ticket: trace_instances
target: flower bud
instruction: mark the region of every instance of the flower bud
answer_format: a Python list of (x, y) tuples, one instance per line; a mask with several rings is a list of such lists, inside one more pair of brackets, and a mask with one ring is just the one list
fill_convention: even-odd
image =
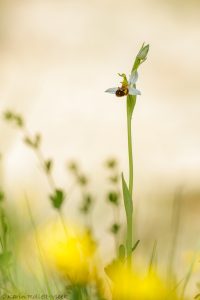
[(137, 53), (137, 58), (141, 60), (145, 60), (147, 56), (149, 50), (149, 46), (148, 43), (145, 47), (144, 45), (145, 44), (143, 44), (138, 54)]

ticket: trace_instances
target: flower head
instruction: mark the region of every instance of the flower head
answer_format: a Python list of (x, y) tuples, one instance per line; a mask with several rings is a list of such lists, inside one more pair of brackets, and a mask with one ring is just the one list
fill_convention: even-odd
[(123, 79), (122, 83), (121, 81), (121, 86), (119, 87), (110, 88), (105, 91), (106, 92), (113, 94), (114, 94), (118, 97), (121, 97), (129, 95), (135, 96), (137, 95), (141, 95), (141, 92), (135, 88), (135, 85), (138, 78), (138, 74), (137, 71), (133, 71), (130, 76), (128, 81), (126, 75), (123, 73), (118, 75), (121, 76)]
[(116, 261), (107, 267), (106, 271), (112, 282), (112, 294), (113, 300), (162, 300), (167, 299), (174, 300), (178, 300), (178, 298), (175, 291), (172, 291), (164, 280), (153, 270), (149, 273), (142, 274), (142, 273), (132, 269), (126, 265), (120, 262)]
[(80, 284), (89, 282), (94, 279), (96, 273), (95, 260), (96, 245), (90, 233), (84, 229), (66, 224), (65, 229), (61, 223), (54, 223), (46, 227), (41, 233), (41, 238), (42, 248), (44, 252), (45, 261), (47, 264), (49, 266), (55, 270), (62, 276), (67, 279), (71, 282), (76, 284), (80, 283)]

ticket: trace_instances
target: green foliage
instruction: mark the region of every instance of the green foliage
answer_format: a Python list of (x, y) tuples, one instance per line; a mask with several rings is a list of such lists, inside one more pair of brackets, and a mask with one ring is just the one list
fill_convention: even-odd
[(36, 149), (40, 147), (41, 141), (41, 136), (40, 134), (36, 134), (35, 137), (31, 138), (27, 136), (24, 138), (24, 141), (27, 145)]
[(82, 285), (68, 285), (65, 290), (66, 290), (65, 294), (67, 295), (67, 299), (70, 300), (107, 300), (103, 298), (100, 295), (98, 289), (94, 286), (90, 286), (87, 288), (86, 286)]
[(4, 112), (4, 119), (7, 121), (12, 123), (18, 127), (23, 127), (24, 125), (24, 121), (21, 115), (15, 113), (9, 110), (8, 110)]
[(67, 165), (68, 169), (73, 172), (76, 173), (77, 172), (79, 168), (78, 169), (78, 164), (74, 161), (70, 161)]
[(51, 159), (47, 159), (49, 160), (44, 161), (44, 167), (47, 173), (50, 173), (52, 170), (53, 165), (53, 161)]
[(112, 159), (108, 159), (105, 163), (105, 165), (108, 169), (112, 169), (117, 167), (117, 160), (114, 158), (110, 158)]
[(123, 173), (122, 175), (122, 186), (124, 202), (125, 210), (127, 218), (129, 221), (132, 217), (133, 209), (133, 205), (131, 195), (130, 195), (128, 187), (124, 178)]
[(116, 175), (111, 176), (108, 178), (110, 182), (114, 184), (118, 184), (119, 182), (119, 178), (118, 174)]
[(86, 214), (90, 211), (93, 201), (93, 199), (91, 195), (89, 194), (87, 194), (83, 196), (83, 201), (80, 207), (80, 211), (85, 214)]
[[(139, 245), (140, 239), (133, 243), (133, 203), (132, 199), (133, 189), (133, 169), (132, 146), (131, 126), (132, 116), (136, 102), (136, 96), (127, 95), (127, 121), (128, 139), (129, 161), (129, 185), (125, 180), (122, 173), (122, 186), (124, 205), (126, 216), (126, 235), (122, 242), (119, 239), (119, 234), (123, 225), (119, 219), (119, 212), (121, 196), (118, 185), (121, 178), (118, 171), (118, 161), (112, 157), (105, 162), (105, 167), (109, 173), (107, 178), (109, 186), (105, 193), (107, 203), (111, 204), (114, 218), (111, 222), (110, 231), (114, 236), (117, 256), (111, 265), (119, 263), (123, 265), (131, 262), (130, 258)], [(53, 160), (45, 158), (40, 148), (42, 139), (40, 134), (30, 135), (25, 127), (24, 119), (19, 115), (9, 110), (4, 113), (4, 119), (9, 122), (20, 128), (25, 136), (24, 140), (25, 144), (32, 148), (36, 154), (41, 164), (49, 182), (52, 191), (49, 197), (53, 207), (58, 210), (62, 221), (62, 215), (60, 211), (63, 205), (65, 198), (65, 193), (63, 189), (57, 188), (52, 176)], [(13, 254), (9, 248), (10, 229), (4, 207), (5, 199), (4, 192), (0, 190), (0, 293), (2, 284), (4, 289), (10, 287), (13, 277), (9, 275), (10, 269), (13, 263)], [(79, 208), (82, 214), (88, 217), (95, 199), (89, 189), (90, 180), (80, 169), (79, 165), (72, 160), (68, 165), (68, 169), (72, 174), (76, 184), (80, 190), (81, 194), (81, 204)], [(60, 281), (57, 288), (63, 290), (66, 284), (67, 299), (72, 300), (103, 300), (98, 291), (98, 286), (97, 282), (80, 285), (76, 283), (72, 285), (65, 279)], [(150, 46), (143, 44), (138, 53), (135, 59), (131, 73), (137, 75), (137, 71), (140, 65), (146, 60)], [(156, 259), (156, 244), (155, 242), (152, 252), (149, 264), (149, 271), (151, 271)], [(191, 265), (183, 285), (182, 299), (184, 299), (184, 292), (192, 272), (193, 265)], [(44, 278), (46, 275), (46, 287), (48, 291), (49, 275), (44, 267)], [(128, 80), (124, 73), (119, 75), (123, 77), (123, 84), (128, 85)], [(49, 294), (51, 297), (51, 288), (57, 283), (53, 282), (52, 286), (49, 284)], [(36, 242), (39, 246), (39, 239), (37, 239), (37, 230), (36, 232)], [(200, 299), (200, 294), (196, 294), (195, 299)], [(109, 276), (109, 265), (105, 270)], [(30, 212), (30, 218), (34, 224), (32, 215)], [(12, 291), (15, 291), (15, 287), (13, 284)], [(113, 283), (109, 282), (110, 286)]]
[(53, 207), (60, 210), (64, 201), (65, 197), (65, 195), (63, 191), (63, 190), (60, 189), (56, 189), (49, 197), (52, 203)]
[(70, 162), (69, 162), (67, 166), (68, 166), (68, 169), (72, 174), (74, 176), (77, 183), (79, 185), (83, 187), (87, 185), (88, 185), (89, 181), (88, 177), (84, 174), (81, 171), (79, 167), (77, 162), (73, 161), (72, 161)]
[(120, 225), (119, 223), (114, 223), (112, 224), (110, 229), (111, 233), (116, 234), (114, 235), (118, 234), (119, 231), (121, 226)]
[(112, 191), (108, 193), (107, 198), (110, 203), (114, 205), (118, 205), (119, 203), (119, 194), (117, 192), (113, 191)]
[(109, 185), (109, 187), (108, 191), (106, 195), (106, 201), (112, 206), (113, 214), (113, 221), (110, 226), (109, 228), (109, 232), (113, 235), (114, 241), (115, 243), (116, 255), (118, 255), (118, 248), (120, 241), (120, 235), (119, 237), (120, 230), (122, 226), (120, 220), (120, 212), (121, 196), (119, 182), (119, 178), (120, 178), (118, 170), (118, 163), (117, 159), (113, 158), (110, 158), (105, 161), (104, 166), (106, 167), (106, 171), (109, 172), (109, 176), (107, 177)]
[(92, 205), (94, 201), (92, 194), (89, 189), (89, 181), (90, 183), (88, 176), (87, 176), (81, 171), (79, 166), (77, 162), (73, 161), (72, 161), (67, 164), (69, 170), (74, 178), (76, 183), (80, 190), (82, 200), (79, 209), (82, 214), (86, 215), (90, 213), (91, 213)]
[(88, 178), (84, 175), (78, 175), (77, 178), (78, 183), (83, 186), (87, 185), (88, 183)]
[(122, 186), (124, 202), (125, 212), (126, 212), (127, 228), (126, 244), (127, 250), (127, 255), (131, 260), (132, 250), (132, 246), (133, 248), (132, 241), (133, 237), (132, 236), (132, 223), (133, 205), (131, 195), (130, 196), (129, 190), (125, 181), (123, 174), (122, 175)]
[(7, 216), (5, 211), (4, 206), (0, 205), (0, 289), (1, 291), (1, 287), (2, 281), (5, 288), (7, 286), (13, 287), (13, 282), (10, 277), (9, 275), (13, 262), (13, 255), (9, 248), (10, 234), (10, 233)]
[(25, 144), (33, 149), (36, 155), (42, 166), (47, 178), (49, 184), (51, 189), (53, 190), (53, 194), (49, 196), (54, 208), (59, 209), (60, 209), (65, 198), (64, 193), (62, 190), (56, 188), (56, 185), (54, 181), (53, 177), (51, 173), (53, 164), (53, 161), (50, 159), (45, 159), (41, 150), (41, 143), (42, 139), (41, 134), (37, 133), (33, 136), (30, 135), (27, 129), (24, 124), (25, 124), (23, 118), (19, 115), (9, 110), (4, 113), (4, 119), (7, 121), (14, 123), (19, 127), (24, 134), (24, 142)]

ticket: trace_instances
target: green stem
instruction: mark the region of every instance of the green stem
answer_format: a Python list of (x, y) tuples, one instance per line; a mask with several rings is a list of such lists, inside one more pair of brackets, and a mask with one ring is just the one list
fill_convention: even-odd
[(132, 263), (132, 253), (133, 237), (133, 224), (132, 215), (131, 218), (127, 219), (127, 239), (126, 243), (127, 249), (127, 262), (130, 267)]
[[(123, 175), (122, 173), (123, 188), (125, 208), (126, 211), (127, 229), (126, 243), (127, 259), (128, 264), (130, 267), (132, 263), (133, 241), (133, 164), (132, 141), (132, 135), (131, 126), (132, 116), (136, 102), (136, 96), (128, 94), (126, 103), (127, 107), (127, 124), (128, 146), (129, 168), (129, 186), (128, 188), (125, 181), (124, 180)], [(136, 71), (142, 63), (146, 60), (147, 54), (149, 50), (149, 45), (147, 45), (143, 44), (135, 59), (132, 69), (131, 74)], [(136, 87), (135, 85), (134, 83), (134, 87)]]
[[(133, 188), (133, 162), (132, 143), (132, 139), (131, 120), (132, 114), (130, 114), (129, 104), (128, 103), (129, 99), (127, 97), (127, 126), (128, 144), (128, 148), (129, 168), (129, 192), (131, 200), (132, 200)], [(128, 265), (131, 266), (132, 262), (132, 257), (133, 237), (133, 216), (132, 211), (129, 215), (129, 218), (127, 215), (127, 242), (126, 240), (127, 251)]]
[(72, 292), (72, 294), (70, 300), (84, 300), (89, 299), (88, 296), (88, 294), (86, 289), (83, 285), (83, 287), (81, 286), (74, 286)]
[(133, 189), (133, 161), (132, 144), (132, 137), (131, 122), (131, 118), (129, 117), (128, 110), (128, 106), (127, 109), (127, 124), (128, 140), (128, 149), (129, 165), (129, 192), (132, 199)]

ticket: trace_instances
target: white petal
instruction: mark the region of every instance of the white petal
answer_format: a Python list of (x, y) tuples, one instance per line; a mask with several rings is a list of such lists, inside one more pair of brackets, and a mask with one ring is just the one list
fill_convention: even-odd
[(115, 94), (118, 89), (117, 87), (113, 88), (110, 88), (105, 91), (105, 92), (113, 94)]
[(135, 84), (138, 78), (138, 73), (139, 72), (135, 71), (130, 75), (129, 82), (130, 85)]
[(129, 94), (134, 96), (135, 95), (141, 95), (141, 92), (140, 91), (136, 89), (131, 87), (130, 89), (129, 87)]

